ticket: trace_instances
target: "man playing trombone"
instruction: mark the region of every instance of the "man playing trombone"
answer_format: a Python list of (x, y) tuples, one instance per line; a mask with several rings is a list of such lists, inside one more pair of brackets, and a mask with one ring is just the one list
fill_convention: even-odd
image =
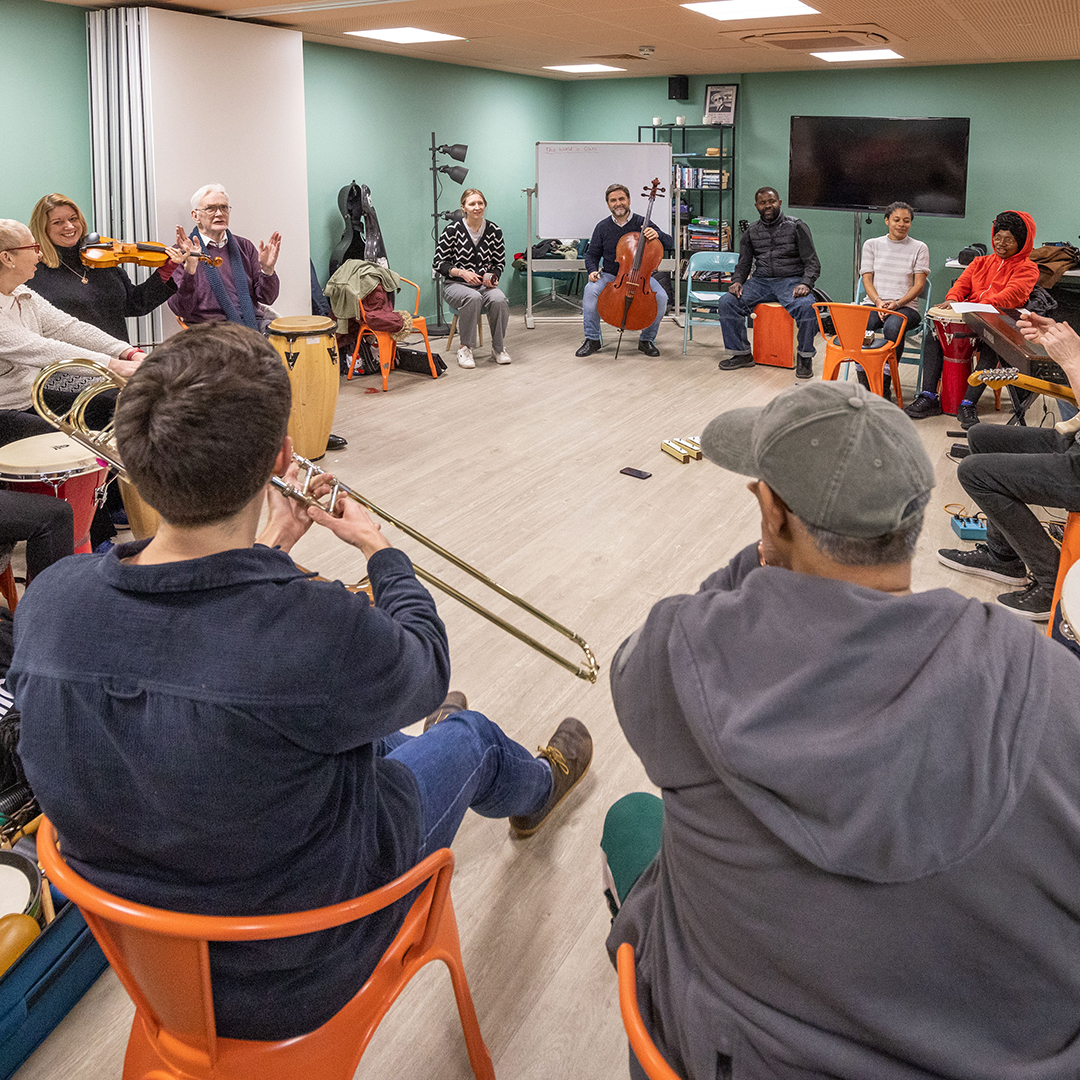
[[(21, 754), (29, 781), (62, 838), (64, 855), (77, 871), (112, 893), (153, 906), (212, 914), (270, 914), (320, 907), (369, 892), (451, 842), (468, 806), (488, 817), (507, 817), (518, 836), (533, 834), (589, 767), (592, 741), (580, 721), (565, 719), (537, 759), (447, 689), (450, 668), (445, 628), (406, 556), (392, 547), (360, 506), (342, 497), (332, 515), (265, 491), (271, 473), (290, 475), (289, 382), (276, 351), (258, 334), (234, 323), (193, 327), (167, 341), (126, 385), (116, 412), (117, 447), (130, 477), (163, 520), (154, 539), (120, 546), (104, 557), (62, 560), (42, 574), (17, 610), (15, 658), (8, 678), (22, 710)], [(410, 898), (357, 924), (285, 941), (210, 945), (218, 1035), (252, 1039), (283, 1039), (312, 1030), (338, 1011), (359, 989), (394, 936)], [(376, 601), (310, 578), (286, 554), (314, 521), (364, 552)], [(88, 616), (96, 632), (72, 636), (60, 611)], [(430, 712), (424, 734), (411, 739), (400, 730)], [(265, 499), (269, 500), (266, 526), (256, 534)]]

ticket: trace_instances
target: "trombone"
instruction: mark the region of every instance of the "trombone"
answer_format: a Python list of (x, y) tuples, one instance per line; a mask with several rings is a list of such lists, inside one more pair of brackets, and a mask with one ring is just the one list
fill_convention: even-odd
[(589, 645), (582, 637), (519, 596), (510, 591), (424, 534), (403, 522), (335, 478), (331, 490), (322, 502), (309, 495), (311, 485), (321, 471), (315, 463), (295, 453), (293, 459), (301, 469), (301, 483), (293, 486), (278, 476), (271, 477), (271, 484), (285, 496), (328, 512), (336, 505), (340, 494), (353, 499), (373, 514), (400, 530), (479, 582), (574, 643), (584, 654), (586, 667), (564, 657), (526, 632), (492, 612), (459, 590), (414, 563), (414, 571), (420, 579), (432, 585), (577, 676), (594, 684), (600, 667)]
[[(341, 494), (353, 499), (373, 514), (400, 530), (479, 582), (570, 641), (582, 651), (584, 664), (563, 656), (525, 631), (491, 611), (458, 589), (414, 563), (414, 570), (417, 576), (583, 680), (595, 684), (600, 667), (589, 645), (582, 637), (417, 530), (403, 522), (335, 478), (330, 493), (322, 500), (316, 500), (310, 493), (312, 484), (321, 471), (315, 463), (294, 453), (293, 458), (301, 472), (300, 483), (294, 486), (278, 476), (271, 477), (271, 484), (284, 495), (305, 504), (331, 512)], [(129, 481), (116, 446), (112, 422), (99, 432), (87, 428), (85, 413), (88, 404), (97, 394), (126, 385), (126, 378), (90, 360), (63, 360), (48, 366), (40, 372), (32, 387), (32, 398), (35, 409), (42, 417), (103, 460), (125, 481)], [(54, 373), (71, 368), (84, 368), (102, 377), (102, 381), (83, 388), (64, 417), (56, 415), (44, 401), (44, 386)]]

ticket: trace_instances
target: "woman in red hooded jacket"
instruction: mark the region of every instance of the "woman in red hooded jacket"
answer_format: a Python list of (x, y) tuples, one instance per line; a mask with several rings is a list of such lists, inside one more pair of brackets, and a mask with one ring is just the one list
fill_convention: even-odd
[[(1039, 269), (1028, 257), (1034, 245), (1036, 226), (1031, 216), (1024, 212), (1006, 211), (994, 218), (992, 229), (993, 253), (974, 258), (947, 294), (944, 307), (949, 307), (951, 302), (964, 301), (990, 304), (999, 309), (1016, 309), (1025, 305), (1038, 280)], [(943, 367), (943, 353), (936, 335), (927, 335), (923, 361), (922, 392), (904, 411), (915, 420), (940, 415), (942, 411), (937, 390)], [(976, 404), (984, 386), (968, 388), (957, 414), (962, 427), (967, 428), (978, 422)], [(980, 350), (979, 368), (993, 367), (997, 362), (997, 355), (984, 344)]]

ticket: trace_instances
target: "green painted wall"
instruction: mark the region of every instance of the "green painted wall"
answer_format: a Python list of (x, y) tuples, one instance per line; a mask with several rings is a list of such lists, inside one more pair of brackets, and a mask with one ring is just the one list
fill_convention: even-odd
[[(431, 263), (433, 255), (430, 138), (434, 129), (439, 144), (467, 143), (469, 175), (462, 187), (443, 176), (439, 210), (455, 210), (465, 187), (479, 187), (488, 199), (488, 216), (504, 230), (508, 259), (525, 248), (526, 200), (521, 190), (535, 183), (535, 141), (562, 138), (563, 83), (453, 65), (429, 63), (372, 52), (309, 43), (304, 45), (311, 253), (320, 281), (326, 278), (330, 253), (342, 234), (343, 220), (336, 203), (339, 189), (354, 180), (369, 185), (393, 269), (422, 285), (421, 313), (433, 314)], [(524, 278), (509, 269), (502, 279), (512, 302), (524, 302)], [(456, 164), (443, 154), (439, 164)]]
[(0, 5), (0, 69), (4, 70), (5, 100), (5, 147), (0, 159), (0, 216), (27, 221), (35, 203), (44, 194), (60, 190), (84, 207), (92, 206), (85, 9), (31, 0), (4, 0)]
[[(790, 114), (823, 115), (969, 116), (971, 120), (967, 214), (966, 219), (918, 218), (911, 234), (930, 244), (934, 277), (943, 283), (953, 278), (942, 266), (944, 259), (972, 241), (989, 242), (990, 221), (1004, 209), (1023, 209), (1035, 216), (1040, 240), (1076, 240), (1080, 227), (1080, 205), (1072, 193), (1080, 170), (1074, 105), (1080, 86), (1080, 61), (1042, 63), (705, 76), (691, 78), (689, 102), (667, 101), (667, 79), (574, 82), (567, 86), (565, 139), (636, 139), (638, 124), (649, 124), (654, 114), (671, 123), (677, 113), (700, 121), (706, 83), (739, 82), (736, 134), (737, 163), (736, 218), (753, 218), (753, 191), (764, 184), (776, 185), (784, 196), (788, 170), (788, 135)], [(823, 265), (821, 286), (837, 299), (850, 299), (854, 222), (850, 212), (792, 210), (810, 224)], [(885, 232), (879, 217), (872, 226), (864, 226), (863, 238)], [(935, 286), (935, 299), (943, 298), (943, 289)]]
[[(972, 121), (967, 218), (919, 218), (913, 234), (929, 243), (935, 268), (967, 243), (988, 238), (989, 222), (1000, 209), (1024, 209), (1035, 215), (1041, 239), (1077, 239), (1080, 211), (1072, 194), (1078, 170), (1073, 103), (1080, 88), (1080, 61), (951, 67), (692, 76), (688, 102), (668, 101), (666, 78), (558, 81), (421, 61), (352, 49), (306, 43), (304, 47), (312, 256), (321, 279), (342, 228), (336, 192), (354, 178), (370, 186), (394, 267), (423, 286), (422, 311), (431, 315), (431, 198), (428, 147), (432, 128), (441, 142), (470, 144), (467, 185), (486, 190), (490, 215), (506, 233), (508, 254), (525, 248), (525, 189), (534, 182), (534, 144), (537, 140), (632, 140), (652, 116), (699, 118), (707, 82), (740, 83), (736, 132), (738, 172), (736, 219), (753, 215), (752, 192), (764, 182), (786, 188), (789, 117), (793, 111), (810, 114), (971, 116)], [(40, 194), (61, 189), (85, 207), (91, 204), (85, 10), (39, 0), (3, 0), (0, 4), (0, 56), (8, 85), (7, 144), (0, 168), (0, 215), (26, 219)], [(798, 210), (811, 226), (823, 261), (822, 286), (839, 299), (850, 295), (853, 214)], [(445, 179), (440, 209), (453, 209), (462, 189)], [(524, 300), (520, 275), (508, 275), (505, 282), (515, 303)], [(863, 237), (885, 231), (877, 220)]]

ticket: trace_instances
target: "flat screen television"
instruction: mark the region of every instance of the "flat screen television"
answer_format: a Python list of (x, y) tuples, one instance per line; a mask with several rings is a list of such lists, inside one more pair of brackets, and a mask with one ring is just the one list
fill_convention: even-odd
[(791, 116), (790, 129), (789, 181), (787, 202), (790, 207), (858, 211), (881, 210), (894, 201), (908, 202), (918, 214), (962, 218), (965, 213), (970, 118), (930, 118)]

